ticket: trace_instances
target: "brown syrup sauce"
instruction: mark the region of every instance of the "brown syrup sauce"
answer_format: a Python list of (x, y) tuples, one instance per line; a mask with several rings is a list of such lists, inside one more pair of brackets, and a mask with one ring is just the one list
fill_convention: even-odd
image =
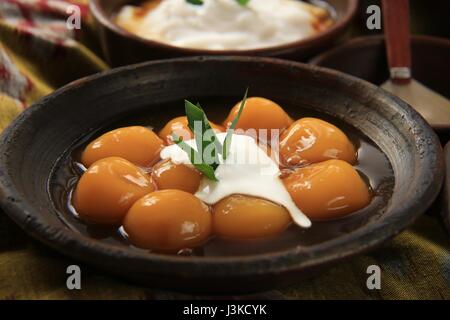
[[(383, 214), (391, 196), (394, 184), (393, 171), (387, 158), (379, 148), (369, 139), (356, 129), (335, 118), (306, 109), (302, 109), (296, 106), (290, 106), (282, 101), (278, 101), (294, 120), (304, 117), (313, 117), (320, 118), (337, 126), (346, 133), (358, 150), (358, 160), (355, 167), (373, 191), (373, 197), (371, 203), (366, 207), (343, 218), (327, 221), (313, 221), (312, 227), (308, 229), (302, 229), (296, 225), (292, 225), (282, 233), (274, 237), (255, 240), (233, 240), (213, 237), (200, 248), (182, 250), (178, 255), (217, 256), (230, 256), (267, 253), (299, 246), (309, 246), (327, 241), (349, 233), (364, 226), (373, 220), (377, 219)], [(81, 150), (91, 141), (100, 135), (115, 128), (132, 125), (141, 125), (160, 130), (164, 124), (173, 118), (184, 114), (183, 101), (176, 101), (153, 108), (110, 122), (103, 127), (86, 135), (74, 143), (73, 147), (65, 153), (55, 167), (49, 182), (49, 192), (59, 216), (71, 230), (116, 246), (126, 246), (133, 250), (147, 251), (130, 245), (119, 227), (107, 227), (87, 224), (79, 219), (70, 203), (72, 191), (83, 171), (79, 161)], [(232, 98), (202, 98), (201, 102), (210, 120), (216, 123), (221, 123), (237, 100)]]

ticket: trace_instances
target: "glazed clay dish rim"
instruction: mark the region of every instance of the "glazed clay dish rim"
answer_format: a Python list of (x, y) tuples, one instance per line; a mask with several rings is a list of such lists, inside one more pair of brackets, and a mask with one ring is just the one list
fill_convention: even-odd
[[(75, 81), (54, 92), (20, 114), (18, 118), (8, 127), (0, 138), (0, 204), (4, 211), (25, 230), (39, 240), (44, 242), (61, 253), (90, 263), (103, 259), (100, 263), (121, 261), (120, 267), (124, 269), (140, 269), (145, 268), (146, 272), (156, 272), (169, 275), (176, 271), (170, 267), (177, 267), (180, 273), (187, 277), (193, 272), (199, 272), (206, 277), (218, 277), (230, 275), (244, 276), (270, 274), (309, 268), (361, 253), (373, 248), (391, 238), (403, 230), (420, 216), (431, 204), (438, 195), (443, 179), (443, 161), (442, 152), (436, 136), (425, 120), (402, 100), (363, 80), (332, 70), (300, 63), (272, 58), (234, 57), (191, 57), (147, 62), (113, 69)], [(416, 199), (398, 205), (395, 211), (387, 209), (390, 215), (384, 215), (360, 228), (342, 236), (320, 243), (305, 247), (295, 247), (276, 252), (242, 256), (216, 257), (184, 257), (136, 251), (129, 248), (110, 245), (73, 231), (68, 227), (56, 227), (46, 224), (36, 213), (40, 209), (34, 208), (26, 199), (22, 199), (12, 180), (2, 171), (7, 162), (3, 154), (7, 151), (8, 141), (13, 141), (16, 133), (26, 129), (28, 119), (36, 113), (43, 112), (47, 103), (73, 88), (80, 88), (95, 81), (106, 80), (110, 76), (148, 66), (168, 63), (173, 64), (188, 62), (200, 63), (204, 61), (218, 63), (232, 60), (233, 62), (274, 64), (279, 66), (304, 70), (332, 78), (337, 82), (345, 82), (350, 86), (358, 84), (364, 86), (366, 90), (373, 93), (378, 92), (409, 114), (411, 119), (416, 122), (423, 136), (431, 141), (426, 147), (435, 157), (435, 161), (431, 163), (427, 157), (416, 159), (422, 165), (419, 169), (419, 179), (415, 176), (414, 181), (427, 181), (426, 188), (422, 187)], [(416, 189), (408, 191), (416, 193)]]
[(126, 30), (115, 23), (112, 16), (105, 13), (104, 7), (99, 4), (99, 0), (89, 1), (89, 9), (95, 20), (96, 20), (110, 31), (126, 38), (133, 40), (150, 47), (156, 47), (184, 54), (199, 56), (200, 55), (218, 55), (223, 56), (240, 55), (244, 56), (249, 55), (268, 55), (281, 54), (286, 51), (290, 51), (294, 48), (301, 48), (313, 46), (315, 43), (319, 44), (324, 40), (332, 37), (338, 34), (345, 28), (346, 28), (356, 14), (358, 7), (358, 0), (348, 0), (348, 7), (343, 16), (337, 19), (335, 23), (329, 28), (325, 30), (301, 40), (293, 41), (285, 44), (261, 48), (240, 50), (216, 50), (193, 48), (176, 46), (154, 40), (146, 39)]

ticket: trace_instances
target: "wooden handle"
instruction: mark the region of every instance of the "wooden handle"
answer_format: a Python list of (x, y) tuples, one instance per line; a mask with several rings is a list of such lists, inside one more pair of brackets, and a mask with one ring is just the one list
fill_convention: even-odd
[(411, 49), (409, 25), (409, 0), (382, 0), (384, 24), (388, 62), (392, 81), (398, 83), (403, 83), (408, 82), (411, 78)]

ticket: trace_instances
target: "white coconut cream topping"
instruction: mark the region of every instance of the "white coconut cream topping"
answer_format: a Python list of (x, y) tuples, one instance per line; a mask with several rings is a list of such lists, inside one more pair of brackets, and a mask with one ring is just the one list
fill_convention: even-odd
[(127, 5), (120, 10), (117, 16), (117, 23), (128, 30), (144, 38), (180, 47), (215, 50), (241, 50), (263, 48), (285, 44), (303, 39), (318, 32), (313, 26), (318, 23), (319, 17), (328, 16), (326, 10), (297, 0), (252, 0), (245, 6), (240, 5), (234, 0), (204, 0), (202, 5), (193, 5), (184, 0), (165, 0), (143, 14), (135, 14), (139, 8), (134, 6)]
[[(215, 171), (218, 181), (214, 181), (205, 177), (203, 177), (198, 190), (194, 195), (206, 203), (211, 205), (233, 194), (240, 194), (263, 198), (284, 206), (289, 212), (292, 218), (297, 225), (306, 228), (311, 226), (311, 222), (294, 203), (290, 195), (284, 186), (280, 178), (281, 173), (276, 162), (272, 159), (260, 148), (252, 137), (233, 134), (232, 141), (229, 150), (229, 154), (225, 162), (221, 157), (219, 160), (219, 165)], [(162, 159), (169, 159), (174, 163), (179, 164), (192, 165), (190, 160), (188, 154), (177, 145), (171, 145), (162, 149), (160, 154)], [(223, 143), (226, 133), (217, 133), (218, 140)], [(195, 139), (186, 141), (192, 148), (196, 149)]]

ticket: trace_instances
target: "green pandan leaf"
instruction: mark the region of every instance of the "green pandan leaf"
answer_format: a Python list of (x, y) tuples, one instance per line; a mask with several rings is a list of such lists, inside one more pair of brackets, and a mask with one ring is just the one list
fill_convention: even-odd
[(203, 3), (203, 0), (186, 0), (186, 2), (187, 2), (194, 5), (203, 5), (204, 1)]
[[(186, 2), (187, 2), (194, 5), (203, 5), (204, 3), (204, 1), (202, 0), (186, 0)], [(236, 2), (242, 6), (244, 6), (248, 4), (250, 0), (235, 0)]]
[(194, 165), (197, 169), (198, 170), (204, 174), (208, 179), (215, 181), (219, 181), (215, 175), (215, 170), (212, 166), (205, 164), (198, 164)]
[(182, 138), (175, 135), (172, 135), (173, 140), (181, 149), (187, 153), (192, 164), (201, 172), (208, 178), (214, 181), (218, 181), (218, 180), (215, 175), (215, 169), (210, 165), (203, 163), (202, 160), (200, 153), (198, 152), (188, 144), (182, 140)]
[[(248, 93), (248, 87), (247, 89), (239, 109), (238, 113), (232, 122), (225, 138), (223, 146), (219, 141), (204, 111), (199, 104), (196, 105), (185, 99), (185, 109), (189, 128), (194, 134), (197, 150), (193, 148), (185, 142), (179, 137), (173, 134), (173, 141), (187, 153), (192, 164), (207, 177), (212, 180), (217, 181), (217, 177), (215, 175), (215, 171), (219, 164), (219, 156), (220, 154), (225, 161), (228, 155), (232, 137), (232, 133), (235, 128), (244, 108)], [(206, 151), (210, 151), (211, 158), (205, 159)]]
[[(219, 163), (218, 154), (220, 154), (222, 150), (222, 146), (220, 142), (215, 134), (205, 113), (199, 104), (195, 105), (189, 101), (185, 99), (185, 110), (187, 117), (188, 121), (188, 125), (191, 130), (194, 134), (198, 151), (204, 156), (205, 154), (205, 150), (211, 150), (211, 159), (206, 160), (202, 158), (204, 163), (209, 163), (215, 170)], [(214, 148), (209, 146), (214, 143)]]
[(236, 0), (240, 5), (244, 6), (248, 4), (250, 0)]
[(222, 156), (225, 161), (228, 156), (232, 138), (232, 134), (235, 128), (242, 113), (243, 109), (244, 109), (248, 94), (248, 88), (247, 88), (239, 108), (238, 114), (236, 115), (227, 131), (227, 134), (224, 141), (222, 153)]

